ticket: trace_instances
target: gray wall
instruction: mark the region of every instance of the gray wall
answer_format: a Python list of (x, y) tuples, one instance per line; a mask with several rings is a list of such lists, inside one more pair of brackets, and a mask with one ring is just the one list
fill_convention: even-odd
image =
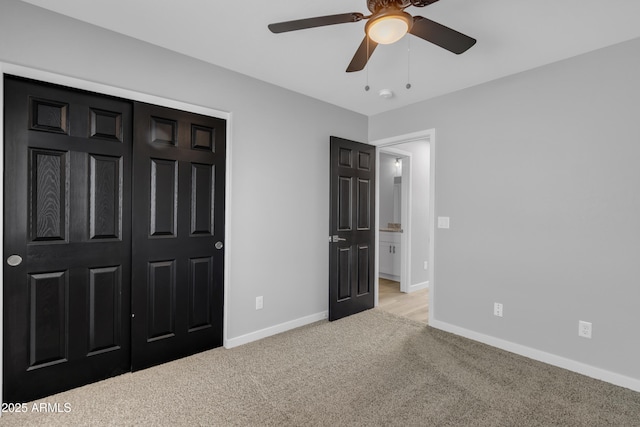
[(380, 227), (385, 228), (388, 224), (394, 222), (394, 180), (396, 168), (395, 165), (396, 157), (381, 152), (379, 162), (379, 221)]
[[(228, 339), (327, 310), (328, 304), (329, 140), (330, 134), (366, 142), (367, 118), (363, 116), (148, 44), (61, 16), (16, 0), (1, 0), (0, 21), (0, 61), (39, 69), (229, 112), (233, 114), (232, 141), (232, 205), (228, 207), (233, 217), (228, 244), (231, 259), (228, 299)], [(258, 294), (264, 296), (264, 310), (255, 311), (255, 298)]]
[[(451, 229), (437, 231), (435, 238), (435, 319), (452, 325), (640, 380), (640, 307), (640, 128), (640, 39), (634, 40), (370, 118), (369, 135), (370, 141), (432, 128), (436, 129), (436, 216), (451, 216)], [(578, 337), (578, 319), (593, 322), (593, 339)], [(493, 302), (504, 303), (504, 318), (493, 317)]]

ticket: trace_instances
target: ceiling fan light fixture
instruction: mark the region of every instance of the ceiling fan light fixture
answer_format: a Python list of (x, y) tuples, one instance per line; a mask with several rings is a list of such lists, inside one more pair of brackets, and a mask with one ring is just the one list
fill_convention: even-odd
[(370, 39), (379, 44), (392, 44), (399, 40), (411, 29), (412, 20), (412, 16), (402, 10), (386, 10), (376, 16), (372, 17), (367, 23), (365, 27), (365, 32)]

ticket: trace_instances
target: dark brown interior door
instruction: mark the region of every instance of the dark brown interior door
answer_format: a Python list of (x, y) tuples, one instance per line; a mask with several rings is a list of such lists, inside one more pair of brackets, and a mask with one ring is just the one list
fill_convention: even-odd
[(5, 140), (4, 261), (4, 305), (3, 402), (24, 402), (131, 370), (130, 369), (130, 287), (131, 179), (129, 174), (131, 158), (131, 104), (126, 101), (10, 77), (5, 77)]
[(224, 215), (226, 120), (140, 103), (134, 103), (135, 126), (134, 149), (132, 319), (132, 368), (136, 370), (222, 345), (223, 301)]
[(329, 320), (336, 320), (374, 307), (375, 217), (375, 147), (368, 145), (331, 136), (330, 157), (330, 247)]

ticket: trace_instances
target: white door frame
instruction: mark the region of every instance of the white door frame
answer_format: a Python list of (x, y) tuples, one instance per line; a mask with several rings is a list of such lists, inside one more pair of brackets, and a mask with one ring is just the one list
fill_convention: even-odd
[[(411, 133), (399, 135), (387, 138), (371, 141), (369, 143), (377, 147), (377, 153), (386, 148), (405, 143), (423, 140), (428, 141), (430, 145), (429, 198), (429, 216), (428, 220), (429, 238), (428, 272), (429, 282), (429, 323), (432, 323), (434, 318), (434, 303), (436, 296), (435, 267), (436, 268), (434, 252), (435, 244), (435, 201), (436, 203), (435, 180), (436, 138), (436, 130), (432, 128)], [(376, 233), (376, 245), (375, 276), (377, 279), (379, 272), (379, 264), (378, 260), (379, 248), (379, 233)], [(376, 230), (379, 230), (379, 201), (377, 196), (376, 201), (376, 215), (375, 224)], [(378, 305), (378, 282), (376, 279), (375, 284), (375, 304)], [(379, 167), (376, 170), (376, 187), (379, 179)]]

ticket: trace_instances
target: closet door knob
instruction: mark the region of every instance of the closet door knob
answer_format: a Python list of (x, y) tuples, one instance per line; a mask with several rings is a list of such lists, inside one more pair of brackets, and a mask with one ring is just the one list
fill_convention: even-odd
[(215, 248), (219, 250), (223, 248), (223, 243), (221, 241), (217, 241), (219, 242), (216, 242), (214, 246), (215, 246)]
[(9, 256), (6, 261), (8, 265), (14, 267), (19, 266), (22, 262), (23, 260), (21, 256), (17, 255), (14, 254), (14, 255)]

